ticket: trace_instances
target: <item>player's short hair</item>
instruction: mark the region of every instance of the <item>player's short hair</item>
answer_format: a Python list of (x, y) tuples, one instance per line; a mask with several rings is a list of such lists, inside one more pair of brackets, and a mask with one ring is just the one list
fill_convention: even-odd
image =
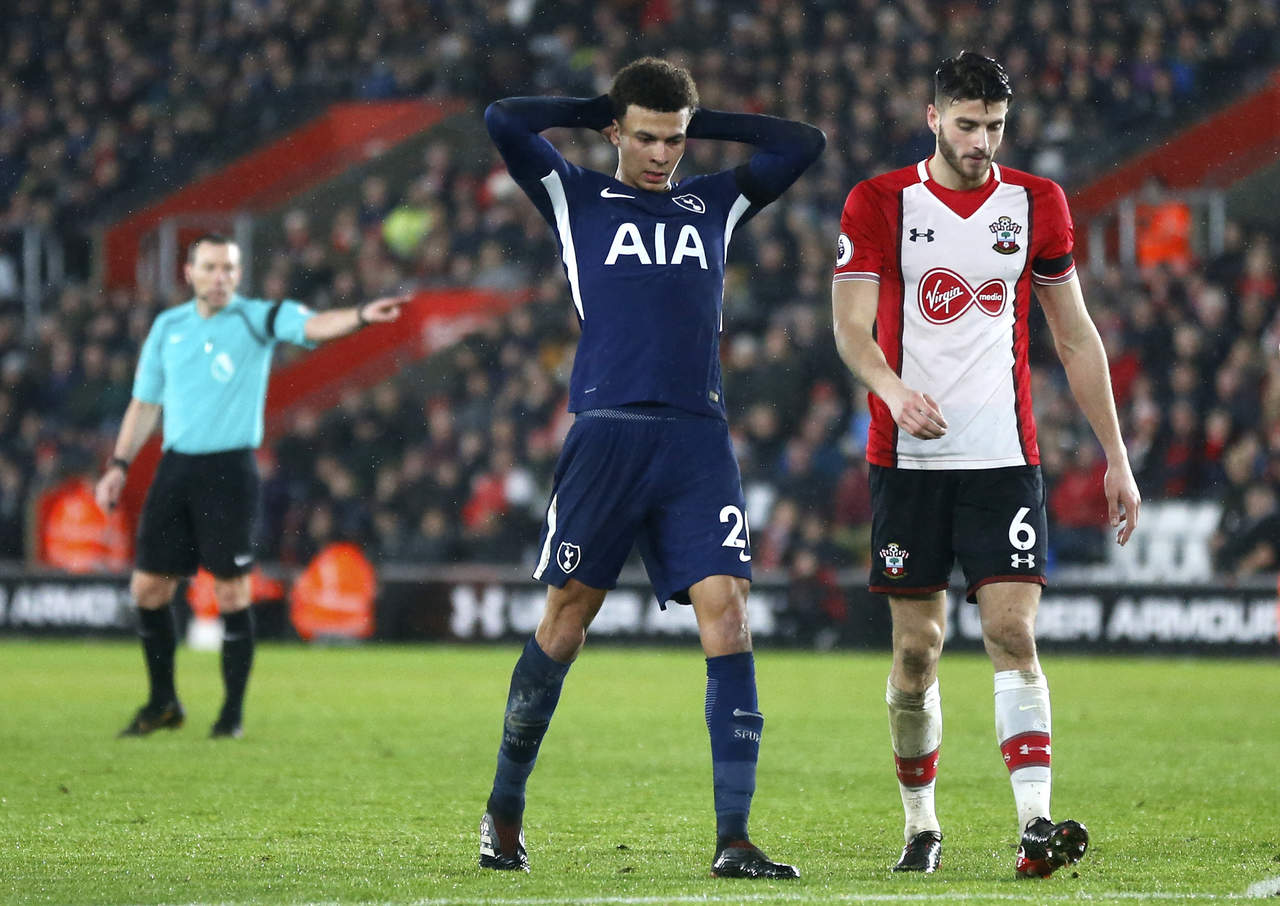
[(943, 60), (935, 72), (935, 105), (965, 100), (980, 100), (988, 104), (1010, 100), (1013, 94), (1008, 73), (1000, 63), (993, 59), (972, 51), (964, 51), (958, 55)]
[(676, 112), (685, 108), (694, 109), (698, 104), (698, 93), (693, 78), (686, 69), (656, 57), (644, 57), (628, 64), (616, 74), (609, 92), (615, 117), (621, 119), (631, 104), (659, 112)]
[(202, 244), (225, 245), (235, 245), (235, 240), (225, 235), (211, 232), (201, 235), (189, 244), (187, 252), (187, 264), (194, 264), (198, 248)]

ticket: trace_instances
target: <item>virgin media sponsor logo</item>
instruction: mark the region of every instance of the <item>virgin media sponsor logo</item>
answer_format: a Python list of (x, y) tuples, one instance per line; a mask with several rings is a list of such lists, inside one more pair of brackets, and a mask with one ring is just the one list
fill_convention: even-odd
[(945, 324), (957, 320), (973, 305), (985, 314), (997, 318), (1004, 310), (1007, 298), (1004, 282), (998, 279), (989, 280), (974, 290), (962, 276), (946, 268), (936, 268), (926, 273), (919, 283), (919, 307), (926, 320), (936, 324)]

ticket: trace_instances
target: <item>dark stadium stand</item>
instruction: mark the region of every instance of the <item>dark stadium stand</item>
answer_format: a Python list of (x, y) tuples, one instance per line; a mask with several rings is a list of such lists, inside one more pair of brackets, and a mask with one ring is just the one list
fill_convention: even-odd
[[(774, 112), (818, 123), (830, 138), (825, 158), (734, 242), (726, 298), (724, 377), (761, 564), (797, 575), (813, 610), (831, 568), (859, 568), (866, 555), (865, 404), (830, 342), (828, 278), (841, 201), (855, 181), (929, 153), (923, 122), (931, 61), (967, 46), (1002, 57), (1015, 80), (1014, 113), (1001, 161), (1060, 180), (1069, 191), (1273, 79), (1280, 57), (1276, 4), (1257, 0), (1234, 2), (961, 4), (941, 18), (923, 1), (789, 4), (541, 3), (180, 4), (176, 16), (153, 17), (139, 4), (102, 4), (95, 22), (71, 15), (72, 5), (20, 0), (0, 46), (0, 559), (28, 556), (27, 509), (33, 494), (62, 475), (97, 471), (127, 403), (138, 346), (156, 312), (171, 302), (150, 285), (99, 290), (106, 262), (95, 259), (94, 232), (299, 125), (334, 101), (426, 97), (481, 109), (489, 99), (522, 92), (599, 94), (617, 64), (649, 51), (689, 64), (707, 106)], [(327, 411), (301, 411), (272, 441), (264, 468), (266, 500), (259, 541), (266, 559), (301, 565), (329, 539), (359, 540), (379, 562), (528, 562), (566, 416), (562, 411), (575, 331), (549, 233), (483, 143), (458, 132), (428, 137), (407, 165), (360, 164), (337, 195), (305, 197), (260, 217), (251, 292), (329, 307), (393, 290), (461, 287), (531, 291), (532, 301), (447, 351)], [(1117, 264), (1084, 275), (1086, 296), (1110, 353), (1123, 424), (1145, 499), (1221, 502), (1221, 524), (1194, 523), (1222, 570), (1241, 574), (1280, 566), (1275, 492), (1280, 431), (1277, 223), (1229, 223), (1220, 253), (1198, 250), (1191, 266), (1126, 269)], [(1100, 481), (1092, 438), (1073, 405), (1044, 330), (1034, 351), (1038, 418), (1059, 564), (1107, 562), (1093, 498)], [(609, 168), (604, 145), (558, 135), (578, 157)], [(684, 173), (712, 162), (692, 146)], [(514, 8), (531, 10), (526, 22), (507, 18)]]

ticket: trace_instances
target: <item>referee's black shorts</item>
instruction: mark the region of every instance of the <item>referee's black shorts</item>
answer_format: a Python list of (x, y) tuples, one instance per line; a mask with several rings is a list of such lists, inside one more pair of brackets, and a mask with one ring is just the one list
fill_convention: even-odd
[(252, 530), (259, 499), (259, 480), (252, 450), (241, 449), (214, 453), (193, 455), (167, 451), (163, 454), (146, 498), (138, 528), (136, 565), (139, 570), (160, 575), (189, 576), (202, 564), (215, 578), (234, 578), (249, 572), (253, 565)]

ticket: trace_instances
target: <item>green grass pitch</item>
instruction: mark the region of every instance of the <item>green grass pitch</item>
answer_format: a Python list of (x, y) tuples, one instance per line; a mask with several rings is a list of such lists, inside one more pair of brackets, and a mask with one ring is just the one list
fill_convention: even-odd
[(242, 741), (206, 738), (220, 699), (217, 655), (181, 650), (178, 683), (189, 716), (185, 728), (142, 739), (114, 739), (142, 698), (143, 671), (135, 642), (0, 641), (0, 903), (177, 904), (940, 903), (1214, 901), (1268, 893), (1280, 875), (1280, 680), (1275, 663), (1259, 660), (1045, 658), (1054, 701), (1055, 814), (1086, 822), (1094, 843), (1084, 862), (1041, 883), (1013, 880), (1015, 821), (1007, 777), (994, 740), (990, 667), (983, 657), (944, 655), (942, 687), (946, 723), (937, 795), (946, 838), (943, 870), (930, 878), (889, 873), (901, 845), (901, 811), (888, 748), (883, 693), (887, 654), (757, 652), (761, 706), (767, 717), (752, 835), (772, 856), (800, 866), (799, 882), (719, 882), (708, 877), (713, 837), (709, 752), (703, 720), (703, 661), (697, 649), (624, 649), (589, 645), (571, 674), (531, 784), (526, 826), (533, 874), (482, 873), (476, 866), (478, 822), (491, 778), (514, 648), (260, 646)]

